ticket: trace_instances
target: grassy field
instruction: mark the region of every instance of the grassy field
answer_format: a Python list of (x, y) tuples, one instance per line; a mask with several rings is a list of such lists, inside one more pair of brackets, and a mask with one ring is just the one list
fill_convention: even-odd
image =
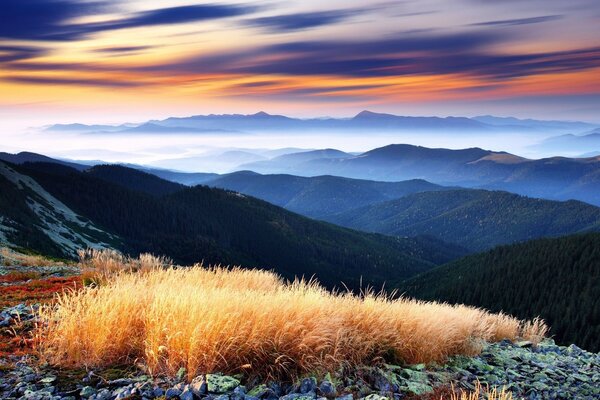
[(37, 333), (39, 351), (50, 363), (68, 367), (102, 367), (143, 362), (151, 373), (173, 375), (183, 366), (191, 377), (210, 372), (243, 373), (269, 378), (290, 379), (305, 373), (323, 373), (347, 366), (389, 362), (415, 363), (441, 361), (452, 354), (476, 354), (482, 342), (522, 338), (537, 342), (545, 334), (546, 326), (540, 321), (526, 322), (501, 314), (492, 314), (476, 308), (402, 299), (393, 300), (382, 294), (365, 293), (361, 296), (328, 292), (315, 282), (285, 282), (273, 273), (255, 270), (194, 267), (165, 268), (165, 260), (145, 256), (140, 260), (118, 258), (122, 270), (135, 272), (118, 272), (113, 257), (98, 253), (87, 256), (87, 274), (103, 276), (98, 285), (60, 295), (56, 307), (45, 307), (41, 313), (43, 320)]

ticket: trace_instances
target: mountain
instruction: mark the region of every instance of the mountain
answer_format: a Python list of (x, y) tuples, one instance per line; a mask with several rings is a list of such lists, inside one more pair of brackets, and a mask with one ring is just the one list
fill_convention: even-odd
[(124, 124), (116, 126), (114, 125), (101, 125), (99, 124), (89, 125), (78, 123), (72, 123), (70, 124), (56, 124), (45, 127), (45, 131), (51, 131), (70, 132), (81, 133), (98, 132), (102, 131), (106, 132), (117, 131), (127, 129), (133, 125), (131, 124)]
[(580, 122), (524, 120), (486, 116), (471, 118), (463, 117), (403, 116), (363, 110), (351, 118), (314, 118), (302, 119), (260, 112), (253, 114), (223, 114), (197, 115), (186, 117), (173, 117), (160, 120), (153, 120), (138, 124), (125, 124), (117, 126), (73, 124), (65, 125), (55, 125), (45, 128), (50, 131), (101, 132), (155, 133), (254, 132), (309, 132), (335, 131), (344, 133), (353, 132), (371, 132), (375, 130), (442, 133), (452, 132), (461, 133), (499, 133), (516, 132), (541, 134), (551, 132), (557, 133), (581, 132), (599, 127), (597, 125)]
[(551, 332), (558, 342), (567, 344), (574, 343), (591, 351), (600, 351), (600, 234), (595, 233), (550, 239), (542, 239), (509, 246), (502, 246), (481, 254), (469, 256), (427, 272), (403, 283), (400, 287), (400, 291), (420, 299), (468, 304), (529, 319), (540, 315), (552, 327)]
[(243, 171), (220, 176), (205, 183), (206, 185), (231, 190), (256, 197), (300, 214), (315, 218), (321, 218), (327, 215), (339, 213), (363, 206), (401, 197), (416, 192), (443, 190), (447, 188), (421, 180), (415, 180), (400, 182), (380, 182), (337, 177), (332, 176), (302, 177), (290, 175), (262, 175), (248, 171)]
[(600, 128), (579, 135), (569, 134), (549, 138), (536, 145), (531, 146), (531, 148), (536, 150), (555, 154), (558, 153), (565, 154), (565, 152), (571, 152), (575, 154), (579, 154), (585, 152), (589, 152), (592, 150), (600, 150)]
[(506, 244), (543, 237), (551, 237), (589, 231), (600, 231), (600, 208), (577, 201), (561, 202), (529, 198), (505, 192), (480, 190), (459, 189), (443, 191), (416, 193), (398, 199), (372, 205), (325, 217), (327, 221), (354, 229), (399, 236), (430, 235), (442, 240), (460, 245), (474, 251), (488, 249), (500, 244)]
[[(0, 243), (13, 245), (17, 247), (35, 250), (44, 254), (60, 257), (75, 257), (77, 249), (84, 247), (104, 248), (119, 245), (120, 241), (117, 236), (107, 232), (86, 218), (75, 212), (43, 188), (34, 180), (30, 177), (17, 171), (15, 167), (0, 161)], [(66, 168), (57, 164), (47, 164)]]
[(329, 160), (338, 160), (353, 157), (352, 154), (343, 152), (335, 149), (321, 149), (317, 150), (305, 151), (286, 154), (272, 158), (272, 159), (242, 164), (236, 167), (237, 170), (249, 170), (260, 173), (285, 173), (289, 171), (295, 171), (302, 170), (306, 166), (310, 166), (311, 170), (316, 172), (320, 163), (325, 163)]
[(184, 189), (186, 186), (159, 178), (155, 175), (139, 170), (129, 168), (119, 165), (97, 165), (85, 171), (86, 174), (100, 179), (126, 187), (133, 190), (159, 197), (177, 192)]
[(83, 164), (51, 158), (47, 156), (35, 153), (29, 152), (22, 152), (15, 154), (0, 152), (0, 161), (3, 161), (14, 164), (22, 164), (28, 162), (38, 162), (55, 163), (67, 166), (81, 171), (90, 167)]
[(249, 151), (235, 150), (220, 152), (216, 152), (189, 157), (183, 157), (156, 161), (151, 164), (161, 168), (168, 168), (193, 172), (200, 171), (222, 172), (223, 171), (228, 172), (243, 164), (263, 161), (269, 159), (262, 155), (253, 153)]
[(537, 130), (543, 132), (574, 132), (572, 131), (581, 132), (600, 127), (597, 124), (593, 124), (576, 121), (558, 121), (546, 120), (524, 119), (520, 119), (512, 117), (499, 117), (487, 115), (474, 117), (472, 119), (486, 124), (501, 127), (530, 130), (531, 129)]
[(220, 175), (213, 173), (190, 173), (165, 169), (152, 168), (143, 166), (132, 166), (124, 165), (156, 176), (165, 180), (182, 184), (188, 186), (193, 186), (205, 183), (218, 177)]
[[(121, 167), (118, 172), (107, 174), (102, 167), (103, 179), (56, 164), (30, 163), (18, 167), (20, 173), (28, 176), (65, 205), (98, 226), (120, 238), (123, 243), (116, 248), (132, 253), (150, 252), (171, 257), (178, 263), (187, 264), (203, 261), (210, 264), (239, 265), (276, 270), (287, 278), (315, 275), (328, 286), (338, 285), (342, 282), (355, 289), (362, 284), (380, 287), (386, 280), (406, 278), (464, 254), (463, 249), (429, 237), (399, 239), (375, 234), (367, 234), (308, 219), (257, 199), (228, 191), (200, 186), (179, 190), (167, 195), (158, 196), (139, 189), (139, 185), (131, 186), (140, 172)], [(124, 176), (127, 171), (132, 174), (129, 178)]]
[[(260, 164), (260, 169), (254, 172), (274, 174), (284, 173), (303, 176), (332, 175), (358, 179), (364, 179), (382, 181), (400, 181), (414, 179), (423, 179), (441, 185), (459, 186), (503, 190), (528, 196), (559, 200), (574, 199), (600, 205), (600, 193), (597, 189), (600, 184), (600, 159), (594, 158), (584, 159), (557, 157), (534, 160), (524, 158), (504, 152), (497, 152), (475, 148), (456, 150), (439, 148), (435, 149), (403, 144), (393, 144), (356, 155), (340, 158), (319, 158), (292, 165), (268, 161)], [(246, 164), (243, 168), (248, 169)]]
[(233, 133), (238, 133), (240, 132), (225, 129), (192, 127), (182, 126), (166, 126), (151, 122), (148, 122), (138, 126), (121, 129), (117, 131), (112, 130), (112, 132), (127, 133), (154, 133), (158, 134), (163, 133)]

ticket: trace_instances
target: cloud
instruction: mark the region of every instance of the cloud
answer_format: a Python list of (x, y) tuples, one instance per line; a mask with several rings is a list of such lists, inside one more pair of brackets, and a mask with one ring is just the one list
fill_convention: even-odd
[(483, 22), (471, 24), (471, 26), (512, 26), (534, 24), (541, 23), (560, 19), (564, 17), (563, 15), (545, 15), (547, 16), (542, 16), (526, 18), (515, 19), (499, 20)]
[(85, 86), (103, 87), (112, 88), (133, 87), (142, 86), (142, 84), (130, 81), (119, 81), (99, 79), (60, 78), (38, 77), (9, 76), (0, 78), (3, 81), (15, 83), (39, 85), (62, 85)]
[(73, 23), (73, 18), (96, 15), (111, 9), (108, 2), (86, 2), (79, 0), (3, 0), (0, 4), (2, 19), (0, 26), (0, 38), (22, 40), (53, 41), (67, 41), (78, 40), (99, 32), (128, 28), (186, 23), (226, 18), (250, 13), (254, 11), (256, 7), (240, 5), (210, 4), (192, 5), (164, 8), (140, 12), (126, 15), (119, 19), (97, 23)]
[(47, 52), (46, 50), (38, 47), (26, 46), (6, 45), (0, 45), (0, 62), (11, 62), (23, 60), (39, 56)]
[(95, 52), (100, 53), (116, 54), (137, 52), (145, 50), (150, 49), (153, 47), (151, 46), (116, 46), (118, 47), (113, 47), (101, 48), (94, 50)]
[(200, 5), (192, 5), (172, 7), (140, 12), (123, 19), (102, 23), (86, 25), (91, 29), (97, 31), (162, 25), (177, 24), (219, 19), (238, 16), (251, 13), (258, 9), (252, 6), (217, 4), (202, 4)]
[(427, 34), (360, 41), (299, 41), (252, 48), (242, 51), (196, 56), (168, 64), (143, 67), (137, 70), (186, 74), (214, 72), (247, 75), (294, 75), (298, 76), (317, 75), (335, 75), (353, 77), (400, 76), (415, 75), (460, 74), (484, 77), (488, 79), (501, 79), (538, 74), (568, 72), (600, 67), (600, 47), (594, 47), (555, 52), (502, 54), (493, 53), (490, 49), (494, 44), (501, 43), (508, 38), (502, 31), (483, 31), (438, 35)]
[(348, 19), (364, 11), (356, 10), (337, 10), (335, 11), (329, 11), (301, 13), (258, 18), (247, 20), (246, 24), (253, 26), (262, 27), (274, 32), (284, 32), (301, 30), (334, 24)]
[(69, 22), (75, 18), (95, 14), (106, 8), (106, 3), (92, 2), (83, 2), (75, 0), (3, 0), (0, 4), (0, 13), (2, 17), (2, 23), (0, 23), (0, 37), (7, 39), (30, 40), (48, 40), (57, 41), (78, 39), (86, 33), (79, 27), (74, 26)]

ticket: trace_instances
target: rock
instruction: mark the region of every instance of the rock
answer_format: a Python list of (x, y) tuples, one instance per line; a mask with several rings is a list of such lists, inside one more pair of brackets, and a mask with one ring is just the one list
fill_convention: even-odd
[(167, 399), (171, 399), (176, 398), (181, 394), (181, 390), (174, 388), (170, 388), (168, 389), (167, 389), (164, 395)]
[(246, 398), (248, 398), (248, 396), (253, 397), (260, 398), (264, 396), (270, 389), (265, 385), (263, 383), (252, 388), (247, 394)]
[(113, 392), (113, 396), (115, 397), (115, 400), (120, 400), (128, 398), (137, 393), (137, 389), (132, 386), (133, 385), (127, 385), (129, 386), (124, 386), (117, 389)]
[(182, 381), (186, 377), (187, 371), (186, 369), (182, 367), (182, 368), (179, 369), (176, 375), (176, 379), (179, 381)]
[(96, 394), (97, 392), (95, 389), (89, 386), (84, 386), (79, 393), (80, 396), (84, 398), (88, 398)]
[(124, 378), (119, 378), (121, 379), (116, 379), (108, 382), (109, 386), (115, 387), (126, 386), (130, 385), (134, 382), (130, 379)]
[(323, 380), (325, 381), (322, 381), (318, 388), (318, 392), (322, 395), (326, 397), (335, 397), (337, 392), (335, 386), (332, 382), (328, 380)]
[(50, 384), (56, 381), (56, 376), (48, 376), (44, 378), (43, 377), (40, 381), (39, 379), (39, 383), (46, 384)]
[(92, 399), (97, 400), (106, 400), (112, 397), (112, 396), (111, 392), (107, 389), (100, 389), (97, 393), (96, 395), (92, 396)]
[(232, 400), (245, 400), (246, 396), (245, 393), (246, 391), (244, 386), (237, 386), (233, 391), (233, 392), (230, 397), (231, 397)]
[(161, 397), (165, 395), (165, 390), (159, 387), (155, 387), (153, 390), (153, 397)]
[(183, 390), (179, 396), (179, 399), (182, 400), (194, 400), (194, 394), (190, 388), (189, 385), (186, 385), (186, 386)]
[(336, 397), (335, 400), (353, 400), (353, 395), (351, 394), (347, 394), (345, 395)]
[(209, 393), (214, 393), (218, 394), (225, 393), (233, 391), (236, 387), (240, 385), (240, 381), (237, 379), (230, 376), (214, 374), (207, 374), (206, 376), (207, 388)]
[(316, 378), (312, 377), (308, 378), (304, 378), (300, 383), (299, 387), (299, 391), (301, 394), (305, 394), (311, 392), (315, 392), (317, 388), (317, 382)]
[(514, 344), (518, 346), (518, 347), (525, 348), (531, 348), (533, 345), (533, 343), (529, 341), (519, 341)]
[(195, 395), (199, 397), (204, 395), (208, 393), (208, 386), (204, 376), (199, 376), (195, 378), (194, 378), (190, 384), (189, 386), (191, 390)]
[(363, 400), (388, 400), (388, 398), (384, 396), (377, 394), (371, 394), (367, 396), (360, 398)]

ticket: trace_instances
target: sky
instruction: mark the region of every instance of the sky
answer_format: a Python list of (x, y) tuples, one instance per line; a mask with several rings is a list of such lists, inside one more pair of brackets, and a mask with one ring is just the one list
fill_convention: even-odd
[(260, 110), (300, 117), (329, 116), (350, 116), (363, 109), (406, 115), (511, 115), (523, 117), (600, 121), (600, 3), (596, 0), (508, 0), (504, 1), (464, 0), (372, 1), (334, 0), (211, 2), (188, 0), (2, 0), (0, 7), (0, 117), (5, 127), (65, 122), (120, 122), (209, 113), (252, 113)]

